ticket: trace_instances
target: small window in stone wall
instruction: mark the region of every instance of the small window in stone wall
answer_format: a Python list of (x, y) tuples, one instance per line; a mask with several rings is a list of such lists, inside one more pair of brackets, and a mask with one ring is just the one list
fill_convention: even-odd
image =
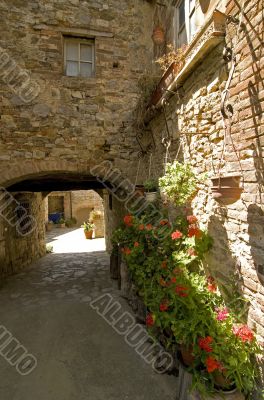
[(29, 201), (21, 201), (19, 207), (16, 208), (16, 212), (18, 224), (17, 224), (16, 228), (18, 236), (23, 236), (27, 234), (32, 231), (32, 219), (31, 215), (32, 213), (31, 209), (31, 205)]
[(90, 77), (94, 76), (95, 72), (95, 43), (94, 39), (86, 39), (74, 37), (64, 37), (64, 69), (65, 75), (73, 77)]

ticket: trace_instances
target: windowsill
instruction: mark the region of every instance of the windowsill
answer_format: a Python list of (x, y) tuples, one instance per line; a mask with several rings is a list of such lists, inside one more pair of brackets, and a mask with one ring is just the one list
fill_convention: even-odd
[(182, 86), (188, 77), (199, 64), (201, 64), (205, 56), (213, 50), (217, 45), (223, 41), (225, 34), (225, 27), (226, 15), (216, 9), (201, 28), (195, 35), (190, 44), (185, 54), (185, 64), (179, 72), (175, 73), (175, 69), (173, 64), (170, 66), (161, 79), (156, 89), (151, 98), (149, 105), (157, 108), (161, 107), (163, 99), (169, 97), (171, 91)]

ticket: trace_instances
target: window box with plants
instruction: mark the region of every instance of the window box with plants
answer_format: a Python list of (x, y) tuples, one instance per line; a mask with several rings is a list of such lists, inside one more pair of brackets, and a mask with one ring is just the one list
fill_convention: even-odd
[(85, 221), (81, 227), (83, 228), (86, 240), (87, 239), (91, 239), (93, 238), (93, 234), (95, 226), (94, 224), (88, 221), (86, 223)]

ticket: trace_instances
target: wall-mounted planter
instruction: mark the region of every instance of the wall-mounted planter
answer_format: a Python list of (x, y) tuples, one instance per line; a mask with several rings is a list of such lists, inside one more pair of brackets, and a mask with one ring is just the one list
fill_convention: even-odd
[[(157, 108), (161, 107), (162, 103), (161, 101), (163, 97), (169, 97), (175, 89), (181, 87), (189, 76), (196, 68), (200, 64), (205, 60), (207, 55), (217, 46), (224, 41), (226, 26), (226, 15), (216, 9), (203, 25), (200, 30), (196, 33), (184, 55), (184, 64), (180, 66), (174, 63), (170, 66), (163, 76), (151, 98), (149, 105), (149, 107), (154, 106)], [(205, 8), (208, 2), (200, 0)], [(170, 89), (167, 93), (165, 89)]]
[(218, 177), (212, 178), (212, 184), (213, 182), (212, 191), (212, 196), (215, 200), (220, 201), (224, 201), (232, 203), (233, 202), (237, 201), (240, 197), (243, 190), (241, 186), (241, 176), (239, 175), (232, 175), (234, 176)]
[(165, 34), (163, 28), (161, 26), (157, 26), (153, 31), (152, 38), (153, 42), (157, 45), (160, 45), (164, 43), (165, 39)]
[(155, 106), (160, 100), (168, 87), (173, 83), (174, 79), (177, 75), (184, 64), (179, 65), (178, 63), (173, 62), (164, 74), (161, 79), (156, 89), (153, 93), (150, 100), (149, 106)]

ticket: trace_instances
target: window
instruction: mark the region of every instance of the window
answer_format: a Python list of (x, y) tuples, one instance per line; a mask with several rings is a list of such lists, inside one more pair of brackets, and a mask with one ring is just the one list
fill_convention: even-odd
[(72, 38), (65, 38), (64, 47), (65, 73), (67, 76), (78, 77), (90, 77), (94, 76), (95, 67), (94, 44), (94, 40), (90, 39)]
[(175, 29), (176, 27), (175, 37), (176, 47), (178, 48), (187, 43), (186, 25), (185, 16), (185, 0), (181, 0), (177, 5), (175, 14), (176, 20)]
[(195, 0), (189, 0), (189, 40), (191, 41), (196, 31), (196, 22), (195, 5)]
[(175, 47), (178, 48), (185, 44), (189, 43), (192, 39), (195, 34), (196, 30), (196, 9), (195, 5), (196, 1), (194, 0), (180, 0), (176, 3), (175, 14)]

